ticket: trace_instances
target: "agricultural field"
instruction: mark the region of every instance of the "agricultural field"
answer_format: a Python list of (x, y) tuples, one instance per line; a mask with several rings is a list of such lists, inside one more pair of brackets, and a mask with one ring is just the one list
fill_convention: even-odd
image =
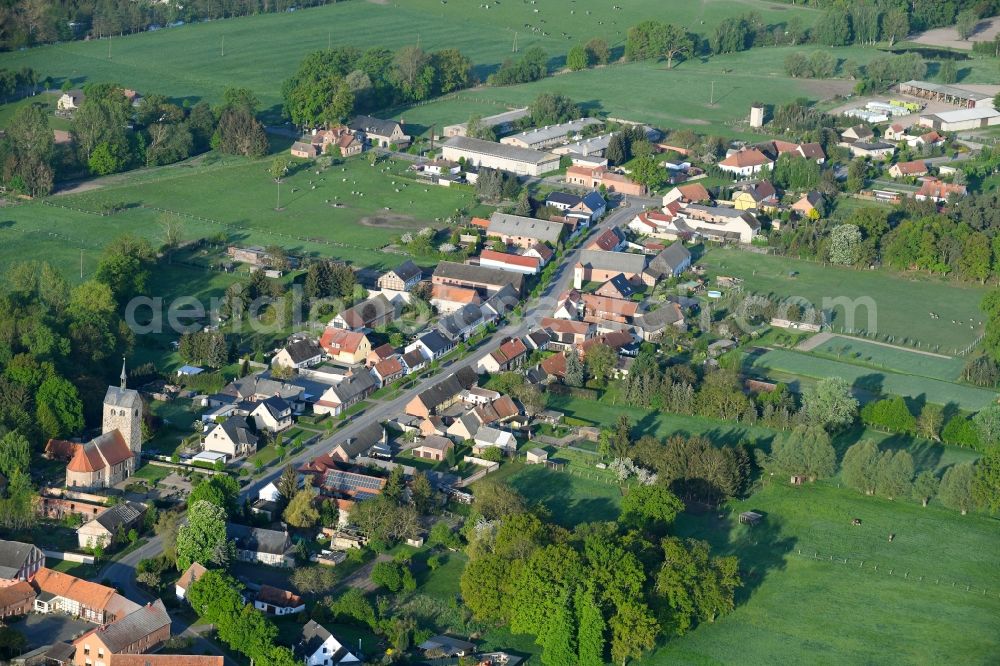
[(996, 400), (996, 392), (989, 390), (911, 374), (901, 374), (882, 369), (875, 369), (800, 352), (781, 349), (774, 349), (749, 353), (744, 360), (744, 369), (780, 381), (784, 381), (794, 388), (801, 388), (795, 378), (804, 377), (815, 379), (838, 376), (850, 382), (856, 390), (860, 390), (862, 401), (867, 401), (885, 394), (900, 395), (914, 400), (946, 405), (952, 403), (966, 411), (976, 411)]
[[(780, 298), (804, 298), (816, 308), (822, 307), (825, 299), (857, 299), (855, 330), (877, 331), (878, 340), (952, 356), (974, 343), (982, 332), (984, 319), (978, 305), (988, 289), (916, 274), (899, 275), (882, 270), (866, 271), (831, 266), (806, 260), (718, 248), (710, 250), (697, 261), (706, 267), (710, 278), (722, 275), (743, 278), (743, 292), (770, 295)], [(846, 332), (845, 309), (840, 305), (831, 312), (831, 325), (834, 333)], [(875, 305), (870, 310), (862, 304), (867, 301)]]
[(549, 54), (554, 67), (560, 66), (570, 46), (593, 37), (604, 37), (613, 48), (623, 46), (627, 27), (644, 19), (665, 16), (691, 30), (707, 34), (722, 19), (756, 10), (766, 23), (782, 23), (797, 15), (805, 26), (811, 25), (819, 14), (814, 10), (761, 0), (706, 0), (697, 4), (683, 0), (637, 0), (628, 5), (628, 14), (611, 10), (611, 3), (584, 0), (568, 5), (557, 0), (543, 0), (533, 3), (489, 3), (488, 9), (477, 3), (418, 0), (410, 2), (372, 2), (356, 0), (300, 11), (208, 22), (110, 39), (70, 42), (0, 55), (0, 67), (18, 69), (26, 65), (59, 81), (68, 78), (78, 85), (88, 81), (115, 81), (140, 91), (154, 91), (177, 98), (218, 102), (225, 87), (235, 85), (253, 88), (272, 117), (277, 117), (281, 85), (307, 53), (334, 45), (352, 45), (362, 49), (377, 46), (393, 49), (417, 43), (425, 50), (457, 48), (474, 60), (476, 77), (484, 78), (511, 54), (515, 31), (519, 50), (539, 45)]
[(849, 363), (887, 370), (898, 373), (914, 375), (947, 381), (954, 381), (958, 379), (965, 364), (965, 359), (961, 357), (947, 357), (918, 352), (843, 336), (832, 336), (808, 350), (811, 354)]

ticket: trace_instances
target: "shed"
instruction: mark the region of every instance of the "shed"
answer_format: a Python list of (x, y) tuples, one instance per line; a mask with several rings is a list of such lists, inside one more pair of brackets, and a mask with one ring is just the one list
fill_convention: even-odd
[(741, 512), (739, 516), (739, 522), (743, 524), (747, 524), (751, 526), (755, 526), (761, 521), (763, 517), (761, 514), (751, 511)]
[(541, 464), (546, 462), (548, 458), (548, 453), (544, 449), (538, 448), (532, 448), (526, 452), (526, 460), (527, 464)]
[(188, 365), (183, 365), (175, 372), (179, 376), (194, 376), (204, 372), (204, 369), (200, 367)]

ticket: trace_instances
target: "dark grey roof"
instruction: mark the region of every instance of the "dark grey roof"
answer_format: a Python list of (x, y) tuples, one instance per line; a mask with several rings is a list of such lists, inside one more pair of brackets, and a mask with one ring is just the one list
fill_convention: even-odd
[(439, 650), (443, 652), (448, 656), (458, 656), (459, 653), (469, 652), (475, 648), (475, 644), (470, 642), (444, 635), (438, 635), (432, 637), (418, 646), (421, 649), (426, 651)]
[(519, 236), (533, 238), (543, 242), (548, 242), (554, 245), (558, 242), (564, 232), (565, 227), (562, 223), (498, 212), (494, 212), (491, 216), (488, 228), (488, 234), (501, 234), (509, 236)]
[(435, 328), (421, 336), (417, 339), (434, 354), (440, 354), (452, 348), (455, 345), (439, 331)]
[(552, 162), (558, 163), (559, 157), (548, 152), (490, 141), (477, 139), (470, 137), (455, 136), (448, 139), (444, 145), (462, 151), (530, 164), (539, 165)]
[(363, 427), (356, 436), (348, 438), (338, 443), (334, 448), (340, 447), (349, 458), (352, 459), (360, 455), (364, 454), (377, 445), (383, 440), (385, 433), (383, 426), (378, 421), (373, 421)]
[(639, 274), (646, 268), (646, 255), (618, 252), (613, 252), (598, 250), (586, 250), (581, 251), (579, 263), (592, 268), (602, 270), (611, 270), (626, 273)]
[(322, 354), (322, 350), (316, 341), (312, 339), (301, 339), (287, 345), (285, 349), (289, 355), (293, 363), (299, 364)]
[(283, 414), (290, 413), (292, 408), (286, 401), (279, 396), (271, 396), (262, 400), (260, 404), (264, 405), (270, 413), (275, 419), (279, 419)]
[(691, 254), (689, 250), (684, 246), (682, 242), (677, 241), (666, 248), (652, 259), (649, 266), (649, 272), (658, 278), (668, 274), (672, 274), (682, 266), (690, 262)]
[(859, 141), (853, 144), (853, 147), (863, 150), (879, 150), (894, 149), (895, 145), (881, 141), (875, 141), (871, 142), (863, 141)]
[(258, 440), (257, 436), (250, 431), (247, 424), (246, 418), (242, 416), (231, 416), (220, 424), (220, 426), (234, 444), (238, 446), (243, 446), (256, 447)]
[(624, 298), (629, 298), (634, 292), (632, 285), (621, 272), (610, 279), (609, 281)]
[(453, 374), (433, 385), (417, 395), (428, 409), (433, 409), (462, 391), (478, 383), (478, 375), (469, 366), (463, 366)]
[(255, 552), (260, 552), (275, 555), (283, 555), (291, 549), (291, 542), (287, 534), (281, 531), (250, 527), (233, 523), (227, 523), (227, 538), (235, 541), (237, 549)]
[(434, 275), (453, 280), (479, 284), (485, 284), (500, 287), (504, 285), (510, 285), (519, 293), (523, 290), (524, 276), (520, 273), (485, 267), (444, 261), (439, 263), (435, 270)]
[(141, 408), (141, 400), (137, 391), (132, 389), (123, 389), (117, 386), (109, 386), (104, 400), (104, 404), (127, 409), (136, 409)]
[(467, 330), (482, 323), (483, 321), (482, 308), (478, 305), (470, 304), (466, 304), (451, 314), (441, 319), (438, 324), (438, 329), (443, 336), (451, 340), (457, 339)]
[(595, 211), (607, 205), (605, 200), (599, 192), (591, 191), (583, 197), (582, 201), (590, 210)]
[(342, 403), (349, 402), (360, 395), (363, 395), (375, 389), (377, 383), (374, 377), (368, 372), (360, 372), (344, 379), (340, 382), (332, 387), (334, 392), (340, 399)]
[(542, 329), (538, 329), (528, 334), (525, 339), (529, 348), (538, 349), (549, 343), (551, 339), (550, 333)]
[(502, 315), (514, 309), (519, 303), (518, 293), (509, 284), (505, 286), (488, 298), (484, 304), (490, 306), (493, 310)]
[(14, 577), (24, 564), (30, 555), (36, 548), (33, 544), (14, 541), (0, 540), (0, 578), (10, 579)]
[(132, 524), (140, 518), (146, 510), (145, 506), (139, 503), (127, 501), (115, 505), (105, 510), (94, 519), (111, 533), (115, 533), (119, 527), (127, 527)]
[(49, 647), (46, 653), (46, 657), (60, 663), (71, 664), (76, 652), (75, 646), (69, 643), (63, 642), (58, 642)]
[(410, 260), (408, 260), (393, 270), (396, 275), (405, 282), (407, 282), (413, 278), (422, 276), (422, 269), (415, 264)]
[(94, 634), (101, 639), (111, 654), (117, 654), (140, 639), (149, 635), (169, 625), (171, 621), (162, 601), (158, 600), (133, 612), (101, 629), (97, 629)]
[(304, 659), (310, 657), (323, 647), (323, 645), (332, 635), (330, 632), (320, 625), (314, 620), (310, 620), (303, 628), (302, 633), (302, 637), (296, 648), (296, 652), (299, 657)]
[(546, 205), (551, 203), (569, 206), (574, 206), (582, 201), (583, 198), (575, 194), (557, 191), (549, 194), (545, 199)]
[(668, 303), (651, 312), (646, 312), (634, 320), (634, 325), (648, 333), (661, 331), (667, 326), (682, 320), (683, 316), (674, 305)]
[(394, 132), (396, 128), (401, 128), (400, 124), (394, 121), (381, 119), (365, 115), (360, 115), (355, 117), (349, 126), (351, 130), (364, 132), (367, 134), (373, 134), (381, 136), (389, 136)]

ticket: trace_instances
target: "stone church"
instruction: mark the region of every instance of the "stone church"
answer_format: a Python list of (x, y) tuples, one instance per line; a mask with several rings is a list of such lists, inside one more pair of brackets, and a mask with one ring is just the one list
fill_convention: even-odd
[(141, 462), (142, 433), (141, 429), (143, 408), (142, 400), (136, 390), (126, 388), (126, 372), (123, 364), (120, 387), (109, 386), (103, 404), (102, 434), (86, 443), (73, 445), (73, 451), (66, 468), (66, 487), (70, 489), (90, 490), (113, 486), (132, 475)]

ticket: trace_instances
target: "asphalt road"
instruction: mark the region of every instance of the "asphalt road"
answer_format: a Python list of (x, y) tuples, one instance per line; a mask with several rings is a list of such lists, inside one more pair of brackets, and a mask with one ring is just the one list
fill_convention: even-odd
[[(535, 299), (529, 302), (522, 317), (498, 330), (489, 338), (483, 341), (472, 354), (454, 363), (444, 372), (429, 376), (393, 400), (375, 404), (331, 436), (319, 441), (286, 461), (296, 467), (332, 449), (334, 443), (355, 435), (367, 424), (388, 420), (402, 413), (406, 404), (417, 394), (463, 367), (475, 368), (479, 360), (495, 350), (502, 339), (525, 335), (544, 317), (552, 313), (558, 296), (572, 286), (573, 272), (572, 267), (578, 262), (582, 244), (564, 256), (547, 288)], [(135, 581), (135, 569), (141, 560), (155, 557), (162, 552), (162, 540), (154, 536), (147, 543), (117, 560), (106, 565), (97, 579), (107, 581), (136, 603), (144, 604), (152, 600), (151, 596), (138, 587)], [(650, 205), (653, 201), (631, 198), (610, 212), (591, 232), (589, 237), (595, 237), (607, 228), (624, 225), (645, 205)], [(254, 498), (259, 490), (279, 477), (285, 465), (281, 465), (244, 487), (240, 495), (240, 501)], [(214, 654), (223, 654), (213, 643), (198, 638), (196, 645), (197, 650), (208, 649)]]

